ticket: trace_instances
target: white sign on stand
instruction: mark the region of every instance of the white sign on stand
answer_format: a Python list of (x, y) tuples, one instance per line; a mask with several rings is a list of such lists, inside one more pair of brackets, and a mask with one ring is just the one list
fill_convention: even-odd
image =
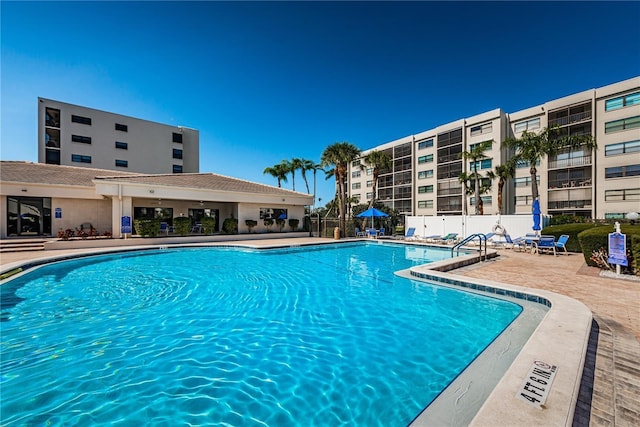
[(620, 266), (628, 266), (628, 261), (626, 255), (626, 235), (620, 232), (620, 225), (617, 221), (615, 224), (615, 232), (608, 235), (608, 263), (611, 264), (616, 265), (616, 274), (620, 275)]

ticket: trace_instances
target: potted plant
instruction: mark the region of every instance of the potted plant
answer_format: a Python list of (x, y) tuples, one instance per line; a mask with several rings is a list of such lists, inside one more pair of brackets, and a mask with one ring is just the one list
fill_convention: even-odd
[(270, 227), (274, 224), (274, 220), (270, 218), (266, 219), (264, 219), (264, 224), (267, 228), (269, 232), (270, 231)]
[(216, 224), (216, 220), (215, 217), (203, 217), (201, 220), (202, 227), (203, 229), (203, 233), (208, 235), (214, 233)]
[(279, 231), (282, 232), (285, 225), (285, 220), (280, 218), (277, 218), (275, 221), (278, 227), (279, 227)]
[(228, 218), (226, 218), (223, 223), (223, 232), (226, 234), (237, 234), (238, 232), (238, 220), (232, 217)]
[(182, 216), (181, 217), (177, 217), (173, 219), (173, 223), (175, 228), (175, 233), (183, 236), (189, 234), (191, 227), (191, 222), (190, 218)]
[(289, 219), (288, 223), (292, 231), (296, 231), (298, 227), (299, 223), (299, 220), (297, 219)]
[(251, 233), (253, 228), (256, 226), (257, 226), (257, 221), (253, 220), (245, 220), (245, 223), (249, 230), (249, 233)]

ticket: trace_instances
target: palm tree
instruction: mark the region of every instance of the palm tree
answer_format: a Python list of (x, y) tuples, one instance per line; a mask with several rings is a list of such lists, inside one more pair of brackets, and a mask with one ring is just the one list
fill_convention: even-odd
[(353, 145), (347, 142), (337, 142), (325, 148), (320, 159), (323, 166), (334, 166), (334, 173), (337, 183), (339, 204), (340, 228), (342, 235), (346, 235), (346, 199), (345, 184), (347, 176), (348, 164), (360, 155), (360, 149)]
[(282, 161), (287, 165), (292, 176), (292, 190), (295, 191), (295, 174), (297, 170), (302, 168), (302, 160), (298, 158), (294, 158), (290, 161), (284, 160)]
[[(376, 199), (376, 193), (377, 183), (379, 175), (382, 171), (389, 170), (392, 164), (392, 159), (388, 152), (373, 150), (364, 157), (365, 164), (370, 166), (373, 168), (372, 177), (373, 175), (372, 184), (372, 191), (373, 195), (369, 203), (369, 208), (373, 207), (374, 203)], [(361, 166), (363, 169), (367, 166)]]
[(315, 193), (315, 178), (316, 172), (321, 166), (310, 160), (304, 159), (300, 159), (300, 166), (299, 168), (307, 190), (307, 194), (310, 194), (310, 190), (307, 178), (306, 177), (306, 171), (314, 171), (314, 195)]
[(492, 141), (487, 141), (476, 144), (470, 151), (465, 151), (462, 153), (464, 160), (471, 160), (472, 169), (471, 173), (475, 182), (474, 188), (475, 192), (474, 194), (475, 200), (475, 214), (479, 216), (481, 210), (480, 206), (482, 203), (480, 197), (480, 175), (477, 170), (478, 168), (478, 164), (481, 160), (489, 158), (485, 153), (485, 151), (490, 148), (493, 143), (493, 139)]
[(502, 144), (506, 147), (515, 151), (514, 161), (522, 161), (528, 163), (530, 167), (532, 194), (532, 200), (536, 200), (539, 196), (538, 186), (536, 178), (537, 172), (536, 163), (541, 160), (546, 156), (553, 156), (562, 150), (567, 148), (572, 149), (583, 147), (591, 151), (597, 148), (596, 140), (590, 135), (564, 135), (558, 126), (552, 126), (544, 129), (539, 133), (524, 131), (520, 138), (508, 138)]
[(477, 211), (477, 215), (484, 215), (484, 208), (483, 201), (481, 196), (490, 192), (492, 186), (490, 181), (496, 178), (493, 171), (488, 171), (485, 177), (478, 173), (468, 173), (462, 172), (459, 176), (457, 180), (463, 184), (463, 192), (464, 196), (463, 205), (463, 215), (467, 215), (467, 209), (466, 196), (474, 196), (474, 200)]
[(511, 160), (503, 164), (497, 165), (495, 168), (494, 173), (498, 180), (498, 193), (497, 197), (498, 209), (498, 213), (501, 214), (503, 213), (503, 191), (506, 180), (513, 178), (515, 175), (515, 163)]
[(281, 188), (281, 182), (287, 182), (287, 175), (289, 171), (282, 163), (275, 165), (271, 167), (264, 168), (263, 174), (268, 174), (272, 176), (277, 179), (278, 184), (278, 188)]

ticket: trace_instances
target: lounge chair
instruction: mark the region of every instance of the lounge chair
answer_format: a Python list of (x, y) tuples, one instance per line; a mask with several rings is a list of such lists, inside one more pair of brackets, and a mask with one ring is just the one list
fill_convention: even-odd
[(557, 251), (562, 250), (564, 251), (564, 254), (569, 255), (566, 246), (566, 244), (569, 238), (569, 235), (561, 235), (555, 243), (555, 248)]
[(539, 255), (543, 251), (553, 251), (554, 256), (556, 256), (556, 247), (555, 236), (549, 235), (542, 235), (535, 244), (535, 250)]
[(433, 239), (434, 244), (435, 243), (442, 243), (446, 244), (455, 243), (458, 239), (458, 233), (450, 233), (446, 235), (438, 238)]
[(406, 232), (404, 239), (414, 239), (415, 237), (415, 227), (409, 227)]

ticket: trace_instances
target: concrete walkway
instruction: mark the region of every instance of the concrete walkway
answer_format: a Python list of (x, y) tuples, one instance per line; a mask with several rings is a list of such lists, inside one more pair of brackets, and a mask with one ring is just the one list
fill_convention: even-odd
[(591, 334), (578, 401), (573, 426), (623, 426), (636, 427), (640, 425), (640, 336), (640, 281), (635, 281), (601, 277), (597, 268), (587, 267), (581, 254), (559, 255), (533, 255), (529, 253), (503, 250), (499, 257), (486, 262), (459, 269), (456, 273), (472, 277), (516, 284), (524, 286), (543, 289), (569, 296), (582, 302), (590, 308), (594, 316)]

